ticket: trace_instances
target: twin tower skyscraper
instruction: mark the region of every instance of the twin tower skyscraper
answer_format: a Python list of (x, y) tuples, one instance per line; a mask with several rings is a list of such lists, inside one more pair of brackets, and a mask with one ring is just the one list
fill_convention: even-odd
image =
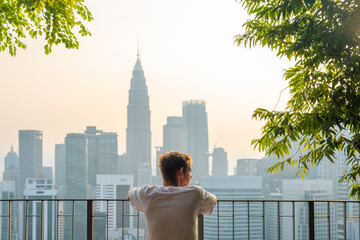
[[(129, 92), (129, 103), (127, 107), (126, 151), (123, 161), (123, 173), (134, 174), (134, 179), (137, 183), (138, 175), (138, 168), (145, 163), (151, 164), (151, 122), (148, 90), (139, 54), (138, 53), (131, 80), (131, 86)], [(208, 132), (208, 124), (205, 101), (199, 100), (183, 101), (182, 117), (178, 117), (175, 126), (171, 129), (172, 133), (168, 134), (164, 132), (164, 136), (167, 135), (163, 140), (163, 146), (172, 146), (171, 148), (167, 147), (161, 147), (162, 152), (179, 150), (192, 155), (193, 161), (193, 179), (196, 180), (201, 176), (209, 176)], [(164, 125), (164, 131), (167, 131), (165, 127)], [(172, 142), (176, 143), (176, 145), (170, 143)], [(157, 164), (153, 167), (157, 168)]]
[(141, 64), (139, 53), (138, 52), (136, 63), (133, 72), (129, 94), (129, 103), (127, 107), (127, 118), (126, 141), (126, 152), (124, 166), (125, 173), (134, 174), (134, 180), (137, 181), (138, 177), (138, 168), (143, 162), (151, 164), (151, 123), (148, 91), (144, 74)]

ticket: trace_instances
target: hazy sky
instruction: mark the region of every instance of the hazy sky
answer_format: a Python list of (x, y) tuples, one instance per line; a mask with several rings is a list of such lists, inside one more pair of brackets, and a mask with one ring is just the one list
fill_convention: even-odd
[[(92, 33), (92, 37), (80, 38), (80, 50), (68, 50), (61, 46), (55, 46), (52, 53), (46, 57), (43, 50), (43, 40), (26, 40), (28, 47), (27, 51), (19, 50), (17, 57), (11, 57), (8, 53), (0, 52), (0, 171), (2, 172), (4, 158), (12, 144), (18, 153), (18, 129), (34, 129), (43, 131), (44, 165), (53, 165), (55, 143), (64, 143), (64, 138), (68, 132), (83, 132), (87, 126), (91, 125), (108, 132), (116, 132), (119, 136), (119, 154), (125, 152), (126, 111), (132, 71), (136, 60), (137, 38), (140, 42), (142, 64), (147, 82), (150, 99), (152, 142), (153, 147), (162, 145), (162, 128), (166, 121), (167, 116), (181, 116), (182, 101), (192, 99), (201, 99), (206, 100), (209, 126), (209, 142), (210, 152), (214, 145), (223, 147), (227, 151), (231, 168), (238, 158), (250, 158), (264, 156), (249, 145), (252, 138), (260, 137), (260, 129), (263, 123), (251, 119), (252, 113), (257, 107), (273, 109), (278, 101), (280, 91), (286, 87), (286, 82), (282, 79), (283, 70), (291, 64), (285, 59), (278, 59), (275, 53), (260, 47), (251, 50), (235, 46), (233, 42), (235, 35), (244, 32), (242, 25), (249, 17), (236, 0), (151, 0), (88, 0), (86, 3), (96, 19), (87, 25)], [(277, 108), (282, 108), (289, 96), (285, 92)]]

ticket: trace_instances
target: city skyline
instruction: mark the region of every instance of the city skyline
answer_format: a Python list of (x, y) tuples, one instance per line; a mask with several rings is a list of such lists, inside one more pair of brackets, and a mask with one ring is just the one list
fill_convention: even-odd
[[(0, 62), (4, 67), (0, 83), (0, 100), (2, 121), (0, 143), (0, 166), (2, 171), (4, 158), (12, 145), (18, 153), (17, 132), (21, 129), (35, 129), (44, 132), (44, 165), (54, 166), (54, 145), (63, 143), (67, 133), (80, 132), (87, 126), (96, 126), (100, 129), (119, 134), (119, 154), (126, 152), (126, 111), (129, 82), (136, 57), (137, 39), (140, 40), (142, 63), (146, 75), (150, 99), (152, 142), (152, 161), (155, 157), (155, 146), (160, 146), (162, 142), (162, 128), (168, 116), (181, 116), (181, 101), (193, 99), (203, 99), (207, 104), (209, 131), (209, 151), (215, 145), (223, 147), (228, 153), (229, 168), (235, 166), (237, 158), (258, 157), (264, 155), (252, 150), (250, 140), (259, 136), (262, 123), (251, 119), (253, 110), (257, 107), (274, 108), (278, 100), (280, 92), (287, 85), (282, 79), (283, 69), (290, 65), (286, 59), (280, 60), (270, 50), (258, 48), (246, 50), (233, 44), (233, 37), (242, 31), (242, 25), (248, 16), (236, 2), (199, 1), (195, 3), (188, 1), (168, 3), (158, 0), (151, 3), (140, 1), (125, 2), (111, 1), (106, 5), (93, 1), (86, 1), (96, 20), (87, 25), (94, 36), (80, 39), (80, 49), (71, 51), (58, 46), (53, 49), (53, 53), (45, 57), (40, 40), (27, 40), (28, 48), (25, 52), (20, 49), (15, 59), (4, 52), (0, 56)], [(287, 93), (283, 93), (280, 103), (277, 107), (282, 108)]]

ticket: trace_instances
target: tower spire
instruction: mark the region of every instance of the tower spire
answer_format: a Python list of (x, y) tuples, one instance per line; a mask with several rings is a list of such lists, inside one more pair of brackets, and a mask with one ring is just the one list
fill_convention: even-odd
[(137, 39), (137, 57), (140, 61), (141, 59), (141, 54), (139, 44), (139, 39)]
[(139, 58), (139, 39), (137, 39), (137, 58)]

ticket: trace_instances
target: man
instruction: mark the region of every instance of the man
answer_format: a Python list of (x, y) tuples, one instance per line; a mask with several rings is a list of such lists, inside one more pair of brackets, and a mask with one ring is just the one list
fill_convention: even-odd
[(199, 214), (211, 215), (217, 200), (215, 196), (198, 186), (189, 186), (191, 178), (191, 166), (192, 161), (191, 156), (183, 153), (174, 151), (166, 153), (160, 156), (159, 161), (159, 166), (163, 179), (163, 186), (153, 186), (147, 185), (141, 188), (134, 188), (129, 190), (128, 194), (131, 204), (135, 210), (143, 211), (146, 217), (147, 225), (147, 240), (192, 240), (196, 239), (197, 227), (196, 229), (197, 218)]

